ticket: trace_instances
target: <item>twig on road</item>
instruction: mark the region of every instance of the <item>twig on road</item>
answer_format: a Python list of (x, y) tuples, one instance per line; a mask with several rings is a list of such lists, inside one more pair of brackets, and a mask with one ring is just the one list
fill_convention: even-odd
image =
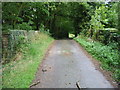
[(82, 90), (81, 89), (79, 82), (76, 82), (76, 87), (77, 85), (78, 90)]
[(30, 85), (30, 87), (34, 86), (40, 83), (40, 81), (38, 81)]

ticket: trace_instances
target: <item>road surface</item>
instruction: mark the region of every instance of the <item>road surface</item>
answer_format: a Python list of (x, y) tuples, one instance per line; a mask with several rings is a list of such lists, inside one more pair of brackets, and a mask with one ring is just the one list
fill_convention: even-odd
[(36, 85), (32, 86), (32, 88), (77, 88), (76, 83), (77, 82), (79, 82), (80, 87), (83, 88), (113, 88), (113, 87), (107, 79), (106, 81), (106, 79), (100, 71), (96, 69), (94, 65), (91, 61), (82, 50), (77, 43), (73, 40), (56, 40), (54, 44), (48, 52), (48, 54), (45, 59), (43, 61), (36, 74), (36, 77), (34, 81), (33, 79), (33, 83), (39, 82), (41, 82)]

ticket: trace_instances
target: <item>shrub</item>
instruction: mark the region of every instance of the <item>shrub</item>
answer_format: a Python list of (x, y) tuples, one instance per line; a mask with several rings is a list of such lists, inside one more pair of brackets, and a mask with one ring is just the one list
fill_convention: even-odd
[[(120, 73), (119, 67), (120, 63), (120, 59), (119, 61), (120, 57), (120, 53), (117, 48), (117, 44), (116, 46), (117, 43), (112, 43), (108, 45), (105, 45), (99, 42), (93, 41), (95, 42), (89, 41), (88, 41), (86, 37), (80, 36), (74, 39), (83, 46), (93, 57), (101, 61), (102, 63), (102, 67), (105, 69), (113, 72), (113, 77), (118, 81), (120, 81), (120, 77), (119, 79)], [(112, 46), (113, 45), (115, 46)]]
[(16, 25), (15, 29), (16, 28), (22, 30), (32, 30), (32, 25), (31, 27), (28, 23), (24, 22), (21, 24)]

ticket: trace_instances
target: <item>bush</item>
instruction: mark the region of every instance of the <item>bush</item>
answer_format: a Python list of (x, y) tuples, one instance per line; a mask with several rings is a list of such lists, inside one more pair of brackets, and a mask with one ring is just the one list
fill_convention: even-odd
[[(101, 61), (102, 63), (102, 67), (107, 70), (112, 71), (114, 75), (113, 75), (116, 80), (119, 81), (120, 81), (120, 77), (119, 79), (120, 73), (119, 67), (120, 63), (120, 59), (119, 61), (120, 57), (120, 53), (117, 48), (116, 43), (112, 43), (108, 45), (105, 45), (99, 42), (94, 41), (94, 42), (86, 40), (88, 39), (82, 36), (80, 36), (74, 39), (81, 44), (90, 54), (92, 54), (93, 57)], [(112, 45), (114, 44), (114, 46), (110, 46)]]
[(16, 25), (15, 29), (16, 27), (16, 29), (25, 30), (32, 30), (32, 25), (31, 27), (28, 23), (24, 22), (21, 24)]

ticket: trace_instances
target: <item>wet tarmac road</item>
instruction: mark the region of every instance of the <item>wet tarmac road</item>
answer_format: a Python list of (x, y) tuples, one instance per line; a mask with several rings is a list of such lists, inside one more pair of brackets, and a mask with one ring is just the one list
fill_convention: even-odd
[(33, 83), (39, 81), (41, 82), (31, 88), (77, 88), (76, 83), (77, 82), (79, 82), (81, 88), (111, 88), (113, 87), (105, 78), (101, 72), (96, 69), (95, 68), (94, 64), (91, 61), (85, 54), (81, 49), (77, 43), (76, 45), (76, 42), (72, 40), (56, 40), (54, 44), (50, 50), (49, 51), (47, 57), (43, 61), (41, 65), (36, 74), (36, 77), (34, 81), (33, 79)]

